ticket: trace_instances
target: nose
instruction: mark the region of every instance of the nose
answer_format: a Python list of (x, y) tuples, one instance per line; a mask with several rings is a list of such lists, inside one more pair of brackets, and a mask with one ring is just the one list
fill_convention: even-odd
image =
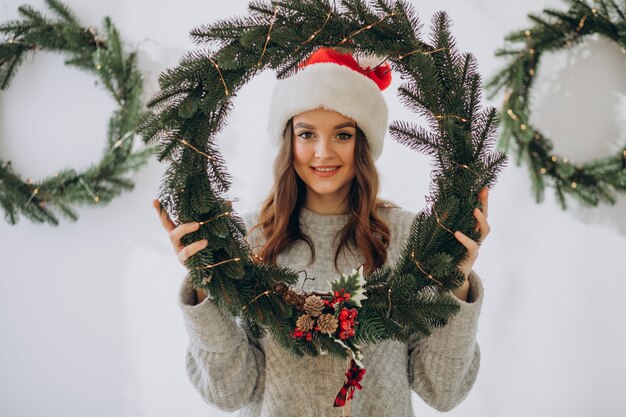
[(319, 159), (326, 159), (332, 156), (333, 152), (331, 139), (325, 136), (323, 136), (317, 141), (315, 149), (315, 157)]

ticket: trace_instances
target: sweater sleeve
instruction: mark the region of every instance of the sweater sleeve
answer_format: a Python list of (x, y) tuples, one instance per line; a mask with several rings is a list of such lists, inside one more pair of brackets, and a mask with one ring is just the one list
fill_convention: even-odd
[(460, 310), (450, 318), (445, 326), (433, 330), (430, 336), (421, 338), (413, 338), (408, 342), (409, 362), (409, 376), (412, 389), (430, 406), (440, 411), (449, 411), (466, 398), (476, 379), (480, 364), (480, 352), (476, 337), (478, 320), (484, 296), (482, 283), (480, 277), (473, 271), (469, 274), (470, 289), (467, 302), (459, 300)]
[(189, 342), (186, 354), (186, 371), (192, 384), (208, 404), (225, 411), (235, 411), (262, 397), (264, 389), (265, 375), (265, 356), (256, 340), (249, 337), (235, 319), (224, 314), (208, 297), (201, 302), (195, 305), (195, 291), (186, 278), (179, 290), (178, 304), (182, 311), (185, 327), (189, 336)]

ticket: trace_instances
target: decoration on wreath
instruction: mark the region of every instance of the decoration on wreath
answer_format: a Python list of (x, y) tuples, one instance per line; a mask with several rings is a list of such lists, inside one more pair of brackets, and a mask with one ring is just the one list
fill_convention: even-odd
[(318, 337), (328, 337), (350, 351), (353, 358), (361, 358), (361, 354), (358, 345), (354, 343), (352, 339), (355, 335), (355, 328), (359, 322), (355, 320), (358, 314), (356, 307), (361, 307), (360, 301), (366, 298), (364, 291), (363, 265), (358, 269), (354, 269), (350, 275), (344, 275), (331, 283), (331, 292), (323, 296), (309, 295), (304, 302), (304, 314), (300, 315), (296, 321), (296, 325), (292, 337), (305, 339), (309, 342)]
[[(460, 230), (474, 240), (479, 237), (471, 211), (479, 206), (478, 191), (493, 184), (507, 157), (491, 149), (499, 119), (496, 108), (480, 109), (481, 80), (473, 54), (456, 52), (448, 18), (443, 11), (433, 15), (432, 45), (418, 37), (420, 23), (410, 5), (402, 1), (368, 3), (360, 0), (343, 0), (339, 6), (326, 0), (297, 0), (249, 3), (250, 16), (227, 19), (191, 30), (193, 40), (210, 45), (205, 49), (188, 53), (177, 66), (160, 74), (160, 91), (147, 103), (154, 111), (141, 119), (139, 131), (145, 142), (161, 141), (158, 159), (171, 161), (164, 176), (158, 198), (176, 222), (200, 221), (200, 229), (183, 237), (182, 245), (207, 238), (208, 246), (186, 261), (191, 285), (206, 290), (215, 304), (228, 314), (239, 317), (249, 333), (258, 338), (269, 332), (282, 347), (299, 355), (329, 354), (346, 359), (352, 358), (361, 369), (359, 343), (373, 343), (390, 339), (405, 341), (414, 335), (427, 336), (459, 310), (459, 304), (451, 291), (466, 280), (458, 265), (467, 255), (466, 249), (457, 241), (452, 230)], [(435, 164), (428, 208), (417, 214), (402, 252), (394, 265), (380, 267), (364, 276), (362, 268), (338, 279), (327, 293), (303, 293), (291, 287), (299, 279), (297, 271), (267, 263), (254, 252), (246, 240), (246, 224), (233, 212), (232, 201), (222, 197), (230, 188), (230, 177), (214, 140), (232, 107), (232, 97), (247, 81), (268, 67), (277, 70), (278, 77), (288, 76), (319, 47), (328, 47), (358, 55), (383, 57), (405, 81), (397, 93), (408, 106), (428, 119), (432, 131), (404, 122), (393, 122), (389, 129), (394, 140), (432, 156)], [(348, 383), (354, 388), (365, 372), (349, 369)]]
[(107, 146), (100, 162), (81, 172), (70, 169), (63, 169), (40, 181), (24, 180), (15, 172), (11, 162), (0, 161), (0, 205), (4, 209), (7, 222), (16, 225), (19, 212), (34, 222), (58, 225), (56, 211), (74, 222), (78, 217), (72, 206), (81, 204), (100, 205), (107, 203), (123, 191), (132, 189), (135, 185), (125, 177), (128, 172), (139, 169), (155, 151), (150, 147), (137, 152), (132, 151), (135, 131), (140, 115), (142, 86), (143, 80), (136, 63), (136, 53), (125, 54), (117, 30), (108, 17), (104, 18), (105, 36), (101, 36), (94, 27), (83, 28), (74, 14), (63, 4), (57, 0), (46, 0), (46, 4), (59, 20), (52, 21), (30, 6), (24, 5), (17, 8), (23, 19), (6, 22), (0, 26), (0, 34), (9, 38), (0, 41), (0, 89), (7, 89), (26, 53), (41, 50), (61, 53), (67, 56), (65, 64), (95, 74), (119, 106), (109, 121)]
[(626, 4), (622, 2), (621, 6), (611, 0), (593, 0), (593, 6), (582, 0), (564, 0), (571, 6), (566, 12), (544, 9), (544, 16), (527, 15), (536, 24), (528, 29), (510, 33), (505, 39), (512, 44), (497, 51), (495, 56), (510, 56), (510, 62), (487, 83), (486, 88), (491, 90), (489, 97), (493, 98), (502, 88), (507, 92), (501, 112), (507, 115), (504, 119), (499, 142), (500, 147), (506, 150), (512, 147), (516, 148), (518, 166), (523, 159), (528, 165), (537, 202), (542, 202), (547, 183), (553, 187), (562, 208), (567, 209), (566, 194), (576, 198), (584, 205), (595, 206), (602, 202), (615, 204), (615, 192), (626, 192), (626, 147), (616, 155), (584, 163), (574, 163), (567, 158), (554, 154), (552, 141), (531, 124), (529, 118), (529, 96), (542, 54), (579, 43), (592, 34), (601, 35), (617, 43), (626, 55)]

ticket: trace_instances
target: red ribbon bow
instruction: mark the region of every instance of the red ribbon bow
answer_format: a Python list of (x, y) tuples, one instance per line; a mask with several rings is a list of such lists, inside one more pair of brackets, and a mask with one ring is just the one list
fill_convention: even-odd
[(335, 398), (334, 407), (341, 407), (345, 405), (346, 401), (349, 401), (352, 397), (354, 393), (355, 387), (361, 391), (362, 387), (359, 383), (363, 377), (366, 371), (364, 368), (360, 368), (356, 363), (354, 359), (352, 359), (350, 368), (345, 374), (347, 379), (346, 381)]

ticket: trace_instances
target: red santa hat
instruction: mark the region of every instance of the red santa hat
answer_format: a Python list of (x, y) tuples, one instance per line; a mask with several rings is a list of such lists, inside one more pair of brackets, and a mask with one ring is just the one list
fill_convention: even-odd
[(306, 60), (300, 64), (297, 73), (284, 79), (278, 80), (274, 88), (269, 109), (268, 130), (271, 142), (276, 146), (280, 146), (286, 124), (293, 116), (306, 111), (322, 108), (335, 111), (355, 121), (366, 137), (372, 157), (376, 161), (382, 152), (388, 124), (388, 107), (381, 92), (391, 84), (391, 66), (376, 56), (355, 56), (337, 51), (330, 48), (323, 47), (318, 49)]

